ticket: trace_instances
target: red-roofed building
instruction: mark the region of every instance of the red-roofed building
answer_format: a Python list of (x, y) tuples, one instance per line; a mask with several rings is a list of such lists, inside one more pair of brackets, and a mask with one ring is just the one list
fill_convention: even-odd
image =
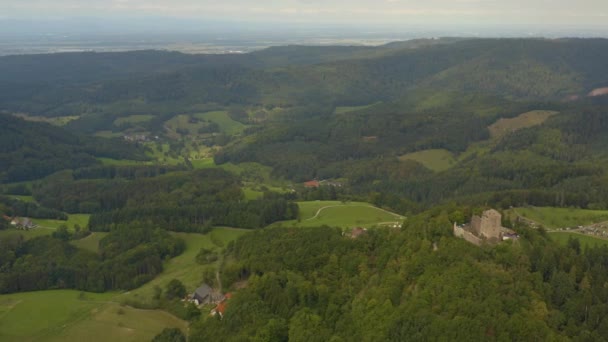
[(367, 232), (367, 229), (359, 227), (355, 228), (351, 231), (350, 236), (353, 239), (355, 239), (359, 237)]
[(232, 294), (230, 293), (226, 293), (223, 300), (211, 311), (211, 315), (215, 315), (218, 314), (222, 317), (224, 316), (226, 308), (227, 308), (227, 301), (232, 298)]
[(320, 182), (316, 180), (312, 180), (312, 181), (305, 182), (304, 185), (307, 188), (316, 188), (320, 187)]

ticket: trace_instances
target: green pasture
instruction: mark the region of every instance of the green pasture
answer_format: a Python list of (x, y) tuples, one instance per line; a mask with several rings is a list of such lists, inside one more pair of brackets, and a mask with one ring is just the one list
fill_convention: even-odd
[(140, 165), (145, 164), (145, 163), (141, 161), (129, 160), (124, 159), (124, 160), (115, 159), (107, 158), (97, 158), (103, 165), (110, 166), (125, 166)]
[(79, 248), (91, 251), (97, 253), (99, 250), (99, 244), (100, 240), (104, 238), (108, 233), (102, 232), (93, 232), (88, 236), (82, 239), (69, 241), (71, 244)]
[(64, 221), (60, 220), (42, 219), (32, 219), (32, 221), (41, 227), (45, 228), (49, 228), (56, 229), (60, 226), (66, 224), (71, 231), (76, 223), (82, 228), (87, 227), (89, 222), (90, 214), (71, 214), (68, 216), (68, 220)]
[(194, 114), (194, 117), (199, 119), (206, 120), (216, 123), (219, 127), (222, 133), (229, 135), (236, 135), (241, 133), (246, 127), (245, 125), (239, 122), (234, 120), (230, 117), (226, 111), (213, 111), (211, 112)]
[(120, 127), (122, 126), (135, 124), (142, 123), (149, 121), (155, 117), (152, 115), (132, 115), (130, 116), (122, 117), (117, 119), (113, 122), (114, 126)]
[(357, 111), (369, 108), (382, 102), (378, 102), (372, 104), (357, 106), (339, 106), (335, 108), (334, 113), (335, 114), (343, 114)]
[(280, 222), (272, 225), (277, 226), (314, 227), (325, 225), (345, 228), (357, 226), (364, 227), (370, 227), (382, 224), (397, 223), (401, 224), (405, 218), (399, 215), (378, 208), (368, 203), (360, 202), (318, 201), (308, 201), (306, 202), (298, 202), (300, 213), (300, 220), (295, 220)]
[(551, 232), (549, 236), (555, 241), (563, 245), (566, 245), (568, 241), (571, 237), (580, 240), (581, 247), (608, 246), (608, 240), (606, 239), (591, 236), (579, 233), (571, 232)]
[(509, 119), (502, 118), (490, 126), (488, 128), (492, 138), (499, 138), (511, 132), (535, 126), (540, 125), (552, 116), (558, 113), (554, 111), (548, 111), (536, 110), (525, 113), (513, 118), (507, 118)]
[(416, 161), (420, 163), (430, 170), (438, 172), (446, 170), (452, 167), (456, 162), (454, 156), (448, 151), (444, 149), (434, 149), (430, 150), (426, 150), (407, 154), (398, 158), (402, 161), (408, 160), (412, 160)]
[(191, 160), (190, 161), (191, 163), (194, 168), (194, 169), (198, 169), (211, 168), (216, 166), (216, 165), (213, 158), (203, 158), (205, 159)]
[(50, 235), (54, 230), (50, 229), (38, 228), (26, 231), (10, 228), (5, 230), (0, 230), (0, 239), (15, 236), (21, 235), (26, 240), (27, 240), (42, 236)]
[(192, 292), (201, 284), (203, 276), (203, 270), (207, 267), (212, 267), (217, 268), (217, 263), (206, 265), (201, 265), (196, 262), (195, 257), (203, 247), (209, 249), (219, 251), (225, 247), (228, 243), (249, 232), (248, 230), (228, 228), (214, 228), (213, 231), (207, 234), (185, 233), (171, 233), (181, 238), (186, 242), (186, 250), (180, 255), (165, 262), (163, 272), (151, 281), (139, 288), (121, 296), (122, 300), (135, 300), (142, 303), (147, 303), (152, 300), (154, 293), (154, 287), (157, 286), (164, 289), (169, 281), (173, 279), (178, 279), (185, 285), (188, 292)]
[(6, 195), (9, 197), (20, 200), (21, 201), (29, 203), (34, 203), (36, 202), (33, 196), (15, 195)]
[(154, 310), (138, 310), (128, 307), (119, 305), (115, 300), (117, 293), (106, 293), (100, 294), (88, 293), (72, 290), (50, 290), (45, 291), (0, 295), (0, 341), (148, 341), (166, 327), (176, 327), (183, 330), (187, 329), (187, 324), (165, 312)]
[(526, 207), (513, 209), (513, 213), (534, 221), (542, 225), (547, 228), (553, 229), (557, 228), (576, 227), (580, 225), (587, 225), (601, 222), (608, 221), (608, 211), (604, 210), (592, 210), (569, 208), (539, 207)]

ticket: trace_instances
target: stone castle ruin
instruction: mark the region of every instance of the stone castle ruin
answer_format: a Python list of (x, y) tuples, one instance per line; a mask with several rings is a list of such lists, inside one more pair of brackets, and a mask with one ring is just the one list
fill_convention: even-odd
[(458, 225), (454, 222), (453, 232), (456, 237), (460, 237), (476, 245), (480, 245), (485, 242), (492, 244), (497, 243), (505, 239), (514, 238), (514, 232), (513, 232), (506, 228), (502, 227), (501, 221), (502, 215), (497, 211), (493, 209), (482, 212), (482, 216), (473, 216), (470, 224), (462, 225)]

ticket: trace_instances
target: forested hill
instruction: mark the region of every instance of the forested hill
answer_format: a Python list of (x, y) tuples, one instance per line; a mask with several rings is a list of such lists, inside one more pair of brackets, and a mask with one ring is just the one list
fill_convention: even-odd
[(10, 115), (0, 114), (0, 182), (14, 182), (37, 179), (63, 169), (72, 169), (95, 165), (100, 163), (96, 158), (101, 157), (142, 160), (147, 158), (141, 149), (134, 145), (129, 145), (118, 140), (89, 137), (73, 133), (68, 130), (43, 123), (28, 122)]
[(228, 341), (256, 340), (267, 341), (507, 341), (515, 340), (562, 341), (574, 340), (605, 341), (608, 334), (606, 271), (607, 247), (582, 249), (577, 239), (570, 240), (567, 247), (554, 244), (543, 230), (515, 227), (523, 238), (517, 243), (507, 242), (493, 248), (472, 248), (468, 242), (453, 237), (450, 218), (455, 208), (437, 208), (432, 211), (407, 219), (402, 230), (374, 229), (355, 239), (345, 237), (339, 229), (324, 228), (266, 229), (240, 239), (228, 247), (222, 272), (222, 280), (224, 287), (247, 278), (248, 286), (240, 289), (228, 303), (223, 319), (209, 319), (196, 322), (190, 329), (189, 341), (207, 341), (213, 339)]
[(208, 103), (277, 106), (304, 106), (312, 102), (339, 105), (367, 104), (382, 100), (394, 100), (415, 89), (477, 92), (514, 99), (560, 99), (574, 95), (584, 95), (607, 82), (608, 68), (604, 62), (608, 57), (608, 41), (573, 39), (553, 40), (531, 39), (471, 39), (467, 40), (448, 40), (441, 44), (415, 42), (371, 48), (357, 47), (294, 47), (276, 48), (241, 56), (194, 56), (154, 51), (107, 54), (86, 53), (33, 56), (13, 56), (0, 58), (0, 109), (50, 116), (85, 113), (112, 105), (132, 111), (152, 111), (160, 105), (181, 110)]

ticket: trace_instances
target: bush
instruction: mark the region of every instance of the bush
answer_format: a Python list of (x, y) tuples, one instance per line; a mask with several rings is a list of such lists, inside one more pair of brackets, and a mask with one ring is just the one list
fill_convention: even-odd
[(176, 279), (172, 279), (167, 285), (165, 292), (165, 296), (168, 300), (177, 299), (185, 297), (186, 293), (186, 291), (185, 287), (182, 282)]

